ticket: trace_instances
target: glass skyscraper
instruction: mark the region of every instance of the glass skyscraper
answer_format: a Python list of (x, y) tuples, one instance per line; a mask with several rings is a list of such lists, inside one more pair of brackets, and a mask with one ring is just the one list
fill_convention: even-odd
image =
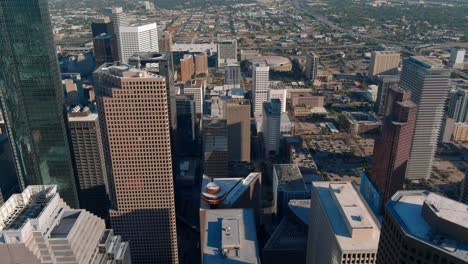
[(76, 184), (73, 173), (71, 158), (64, 119), (64, 94), (61, 83), (55, 49), (47, 0), (0, 0), (0, 96), (2, 100), (4, 116), (16, 161), (20, 184), (22, 189), (31, 184), (57, 184), (61, 196), (71, 206), (78, 206)]

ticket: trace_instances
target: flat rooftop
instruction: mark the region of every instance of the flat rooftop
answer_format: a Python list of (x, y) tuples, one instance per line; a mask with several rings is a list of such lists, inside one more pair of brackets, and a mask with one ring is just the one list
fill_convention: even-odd
[(212, 210), (203, 210), (201, 220), (201, 243), (203, 258), (203, 263), (208, 264), (215, 264), (222, 263), (227, 264), (250, 263), (255, 264), (260, 262), (256, 232), (254, 214), (252, 209), (216, 209)]
[(64, 211), (62, 215), (58, 225), (54, 227), (50, 234), (50, 238), (54, 239), (55, 238), (67, 238), (68, 235), (74, 226), (76, 222), (82, 211), (80, 210), (66, 210), (68, 211)]
[[(388, 211), (406, 232), (410, 236), (424, 243), (445, 251), (453, 256), (468, 262), (468, 236), (466, 235), (468, 231), (468, 206), (437, 194), (426, 191), (400, 191), (392, 197), (392, 199), (387, 205)], [(426, 217), (430, 214), (430, 218)]]
[(443, 69), (444, 67), (444, 65), (440, 62), (432, 58), (427, 57), (423, 56), (413, 56), (409, 58), (409, 60), (424, 67), (428, 69)]
[(380, 123), (380, 120), (374, 115), (369, 113), (361, 112), (343, 112), (344, 115), (349, 119), (354, 122), (363, 123), (371, 122), (374, 123)]
[(140, 70), (130, 65), (126, 64), (109, 63), (105, 63), (96, 70), (95, 73), (105, 74), (120, 78), (152, 78), (156, 77), (165, 79), (161, 76), (144, 70)]
[(345, 251), (365, 250), (370, 251), (377, 251), (380, 234), (380, 226), (377, 220), (373, 214), (368, 208), (356, 189), (351, 182), (312, 182), (313, 188), (319, 197), (319, 201), (327, 216), (329, 222), (334, 230), (336, 239), (341, 249)]
[(288, 192), (292, 192), (296, 191), (299, 192), (303, 192), (308, 191), (305, 184), (301, 173), (298, 166), (294, 164), (276, 164), (272, 166), (274, 171), (278, 179), (278, 190)]

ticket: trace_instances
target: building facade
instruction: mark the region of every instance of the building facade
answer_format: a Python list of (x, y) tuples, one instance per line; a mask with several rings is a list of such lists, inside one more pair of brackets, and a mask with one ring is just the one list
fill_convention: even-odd
[(410, 264), (417, 263), (439, 264), (444, 263), (462, 264), (468, 262), (468, 223), (465, 219), (468, 206), (437, 194), (426, 191), (400, 191), (394, 195), (386, 206), (382, 227), (377, 258), (377, 263), (381, 264), (406, 263)]
[(449, 66), (456, 69), (463, 69), (464, 67), (464, 62), (466, 53), (466, 49), (452, 48), (449, 60)]
[(270, 88), (268, 92), (268, 101), (271, 101), (272, 99), (276, 99), (280, 100), (281, 104), (281, 112), (285, 112), (287, 111), (286, 107), (287, 103), (287, 90), (284, 88), (276, 88), (270, 87)]
[(194, 60), (192, 55), (185, 54), (183, 58), (183, 59), (180, 60), (181, 76), (181, 81), (185, 83), (186, 82), (191, 81), (195, 73), (195, 67)]
[(203, 134), (203, 139), (204, 173), (212, 178), (225, 178), (229, 176), (228, 169), (229, 159), (228, 136), (227, 123), (225, 119), (204, 119), (202, 132)]
[(281, 132), (281, 102), (277, 99), (272, 99), (271, 102), (265, 102), (263, 105), (263, 120), (262, 129), (264, 145), (265, 157), (279, 155)]
[(80, 195), (80, 207), (87, 210), (103, 219), (108, 220), (109, 212), (109, 198), (107, 194), (107, 177), (102, 140), (99, 122), (98, 115), (89, 111), (89, 109), (84, 109), (82, 112), (79, 105), (77, 111), (73, 111), (68, 114), (68, 124), (72, 145), (76, 168), (76, 173)]
[(177, 122), (178, 126), (177, 133), (177, 148), (178, 150), (176, 154), (179, 155), (190, 154), (195, 152), (197, 135), (196, 128), (196, 109), (195, 102), (192, 96), (180, 95), (176, 97), (177, 117)]
[(319, 56), (315, 53), (312, 51), (311, 51), (307, 53), (306, 60), (305, 72), (306, 78), (308, 81), (313, 82), (317, 79), (318, 71), (319, 60)]
[(269, 84), (270, 86), (269, 79), (269, 67), (267, 66), (254, 65), (253, 69), (252, 78), (252, 95), (253, 107), (254, 113), (262, 113), (263, 109), (263, 102), (267, 102), (268, 98)]
[(369, 71), (369, 75), (370, 77), (378, 75), (398, 75), (398, 68), (400, 64), (400, 54), (396, 52), (390, 51), (373, 51), (371, 55), (371, 59)]
[(12, 195), (0, 209), (0, 252), (1, 256), (0, 263), (36, 264), (43, 263), (58, 263), (99, 264), (105, 263), (114, 264), (131, 264), (129, 242), (123, 242), (120, 236), (114, 235), (113, 229), (106, 229), (104, 221), (86, 210), (80, 209), (71, 209), (62, 199), (58, 193), (55, 185), (30, 185), (22, 193)]
[(410, 100), (411, 92), (400, 89), (394, 89), (392, 88), (388, 91), (381, 137), (376, 139), (374, 147), (373, 164), (370, 176), (370, 179), (377, 189), (380, 199), (378, 207), (379, 213), (383, 213), (383, 209), (385, 204), (398, 190), (402, 190), (405, 177), (407, 163), (409, 158), (413, 132), (416, 120), (417, 106)]
[(59, 193), (69, 205), (77, 208), (79, 205), (76, 184), (72, 166), (72, 162), (65, 124), (64, 107), (64, 94), (60, 78), (48, 5), (47, 0), (35, 0), (31, 1), (0, 1), (0, 58), (0, 95), (2, 102), (4, 118), (16, 162), (17, 172), (22, 190), (32, 184), (57, 184)]
[(94, 78), (99, 116), (105, 156), (111, 202), (110, 219), (115, 232), (131, 243), (132, 259), (134, 263), (178, 263), (178, 255), (175, 216), (175, 211), (169, 118), (165, 78), (142, 70), (137, 70), (127, 65), (116, 65), (108, 64), (101, 67), (94, 74)]
[(194, 54), (195, 68), (195, 75), (207, 75), (208, 73), (208, 55), (205, 53)]
[(450, 90), (449, 95), (449, 100), (447, 112), (447, 116), (450, 118), (453, 118), (455, 122), (468, 122), (468, 89), (460, 88), (456, 89), (454, 89)]
[(224, 88), (227, 89), (240, 88), (241, 86), (241, 74), (240, 65), (236, 64), (229, 64), (225, 66), (224, 83)]
[(406, 179), (427, 179), (430, 175), (439, 135), (445, 103), (449, 89), (448, 84), (450, 74), (450, 70), (445, 68), (439, 63), (433, 61), (421, 56), (411, 57), (404, 61), (401, 79), (401, 87), (406, 90), (411, 91), (411, 100), (418, 105), (416, 123), (406, 175)]
[(226, 108), (224, 112), (226, 117), (228, 132), (228, 140), (229, 156), (229, 160), (240, 161), (245, 161), (250, 162), (251, 137), (250, 132), (250, 124), (251, 126), (250, 117), (251, 112), (250, 101), (247, 99), (240, 100), (232, 100), (225, 102), (224, 106)]
[(128, 63), (128, 59), (136, 53), (141, 52), (159, 52), (158, 39), (158, 31), (156, 23), (149, 24), (135, 27), (123, 26), (119, 27), (119, 37), (120, 49), (119, 54), (121, 54), (120, 61), (123, 63)]

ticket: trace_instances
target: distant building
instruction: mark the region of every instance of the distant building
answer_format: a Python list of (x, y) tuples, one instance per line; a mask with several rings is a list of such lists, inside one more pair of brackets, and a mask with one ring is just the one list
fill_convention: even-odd
[(406, 173), (406, 178), (412, 180), (428, 179), (431, 173), (433, 161), (437, 145), (446, 100), (449, 88), (449, 82), (450, 70), (443, 67), (442, 64), (421, 56), (416, 56), (405, 60), (403, 64), (403, 70), (401, 76), (401, 88), (411, 91), (412, 95), (411, 100), (418, 105), (415, 130), (413, 136), (412, 145)]
[(235, 40), (219, 40), (217, 43), (217, 52), (218, 54), (217, 65), (220, 69), (225, 67), (225, 65), (238, 63), (237, 54), (237, 40), (233, 39)]
[(382, 226), (377, 259), (377, 263), (382, 264), (407, 263), (425, 263), (432, 264), (447, 263), (460, 264), (468, 262), (468, 221), (466, 221), (468, 206), (437, 194), (426, 191), (400, 191), (394, 195), (386, 206)]
[(181, 81), (185, 83), (186, 82), (191, 81), (195, 73), (195, 67), (194, 60), (192, 55), (185, 54), (183, 58), (183, 59), (180, 60), (181, 76)]
[(468, 142), (468, 123), (455, 123), (452, 137), (452, 140), (456, 142)]
[(291, 107), (302, 106), (309, 108), (319, 107), (323, 107), (324, 105), (324, 101), (325, 97), (323, 96), (315, 96), (313, 95), (309, 92), (290, 92), (291, 106)]
[(413, 134), (416, 120), (417, 106), (410, 100), (411, 92), (392, 88), (388, 91), (381, 137), (375, 140), (372, 171), (371, 169), (370, 179), (377, 189), (380, 198), (378, 204), (374, 205), (368, 201), (369, 205), (378, 210), (376, 213), (382, 214), (385, 203), (398, 191), (402, 190), (405, 177), (407, 162), (408, 162)]
[(202, 128), (203, 137), (204, 173), (210, 177), (215, 178), (225, 178), (229, 176), (228, 166), (229, 160), (228, 137), (227, 123), (226, 120), (220, 119), (203, 119), (203, 130)]
[(400, 77), (399, 75), (378, 75), (377, 77), (376, 75), (378, 88), (377, 96), (376, 100), (374, 104), (374, 111), (378, 114), (383, 116), (384, 106), (388, 89), (391, 87), (399, 87)]
[(270, 88), (268, 92), (268, 101), (271, 101), (272, 99), (276, 99), (280, 100), (281, 104), (281, 112), (285, 112), (287, 111), (286, 107), (287, 101), (287, 89), (284, 87), (279, 86), (281, 87), (276, 86), (274, 83), (270, 85)]
[(241, 86), (241, 74), (240, 65), (238, 64), (229, 64), (225, 66), (224, 83), (224, 87), (225, 89), (229, 89), (240, 88)]
[(254, 214), (252, 209), (217, 209), (213, 210), (202, 210), (200, 213), (200, 232), (201, 254), (201, 264), (234, 263), (260, 264), (260, 257), (256, 235), (256, 230), (254, 218)]
[(369, 75), (370, 77), (378, 75), (398, 75), (398, 68), (400, 64), (400, 54), (396, 52), (390, 51), (373, 51), (371, 55), (371, 59), (369, 71)]
[(103, 149), (101, 131), (100, 129), (98, 115), (89, 111), (88, 107), (82, 110), (79, 105), (72, 111), (68, 113), (68, 126), (70, 133), (76, 167), (76, 176), (79, 184), (80, 200), (80, 207), (87, 210), (105, 220), (109, 220), (109, 201), (108, 192), (106, 187), (107, 183), (107, 174)]
[(252, 97), (253, 107), (254, 113), (262, 113), (263, 109), (263, 102), (267, 102), (268, 98), (269, 82), (269, 67), (265, 66), (255, 65), (253, 69), (252, 78)]
[(86, 94), (83, 86), (83, 82), (80, 74), (76, 73), (66, 73), (62, 74), (61, 73), (62, 85), (65, 91), (65, 106), (73, 106), (81, 104), (82, 105), (87, 105), (88, 103), (89, 95)]
[(332, 264), (351, 263), (381, 263), (376, 261), (377, 250), (379, 245), (380, 229), (380, 225), (377, 219), (369, 209), (351, 182), (313, 182), (312, 187), (310, 218), (307, 257), (306, 264), (317, 264), (328, 263)]
[(117, 50), (115, 50), (115, 40), (113, 36), (113, 35), (103, 33), (103, 34), (97, 36), (93, 38), (94, 55), (96, 62), (96, 66), (99, 67), (103, 64), (116, 61), (117, 55)]
[(305, 75), (307, 80), (313, 83), (317, 78), (318, 74), (319, 58), (319, 56), (317, 54), (312, 51), (311, 51), (307, 53), (305, 71)]
[(298, 166), (294, 164), (274, 164), (273, 167), (273, 200), (274, 212), (276, 215), (277, 219), (282, 219), (286, 213), (288, 208), (288, 204), (290, 200), (295, 199), (310, 199), (310, 190), (308, 189)]
[(271, 102), (263, 102), (263, 115), (262, 130), (265, 153), (266, 157), (270, 156), (274, 156), (279, 154), (280, 144), (281, 130), (281, 102), (277, 99), (272, 99)]
[(348, 112), (344, 111), (342, 116), (340, 118), (341, 123), (346, 130), (353, 135), (359, 135), (365, 133), (372, 132), (378, 130), (382, 125), (382, 123), (378, 117), (374, 113), (356, 112)]
[(307, 200), (290, 200), (288, 204), (288, 210), (286, 214), (267, 242), (263, 249), (262, 255), (264, 263), (273, 264), (296, 263), (306, 263), (308, 230), (310, 219), (310, 199)]
[(248, 60), (253, 58), (261, 56), (260, 55), (259, 50), (247, 50), (241, 49), (240, 51), (241, 61)]
[(455, 122), (468, 122), (468, 88), (464, 87), (454, 89), (450, 90), (449, 95), (449, 100), (447, 112), (447, 116), (454, 119)]
[(224, 113), (226, 117), (228, 133), (229, 160), (234, 161), (245, 161), (250, 162), (251, 142), (251, 127), (250, 116), (251, 112), (250, 101), (247, 99), (241, 99), (239, 100), (231, 100), (224, 103), (225, 109)]
[(202, 182), (200, 208), (203, 209), (232, 209), (253, 208), (257, 219), (261, 208), (262, 177), (261, 173), (250, 173), (246, 178), (212, 178), (206, 175), (203, 176)]
[(160, 33), (159, 31), (159, 36), (158, 41), (159, 51), (163, 52), (168, 53), (172, 52), (172, 33), (169, 31), (161, 31)]
[(280, 72), (290, 72), (292, 69), (292, 64), (290, 59), (286, 57), (280, 56), (257, 56), (259, 57), (254, 57), (249, 59), (248, 62), (253, 65), (258, 65), (256, 64), (268, 66), (271, 71)]
[(449, 60), (449, 66), (456, 69), (463, 69), (464, 67), (464, 63), (466, 52), (466, 50), (465, 49), (453, 48), (451, 50), (451, 54)]
[(129, 242), (123, 242), (120, 236), (114, 235), (113, 229), (107, 229), (103, 220), (83, 209), (71, 209), (62, 199), (57, 192), (57, 187), (53, 185), (30, 185), (20, 194), (12, 195), (0, 209), (0, 247), (1, 263), (33, 264), (46, 263), (64, 263), (97, 264), (105, 263), (114, 264), (131, 264)]
[(195, 68), (195, 74), (198, 75), (207, 75), (208, 73), (208, 55), (205, 53), (194, 54)]
[(206, 81), (207, 80), (198, 78), (194, 80), (193, 80), (187, 85), (184, 88), (184, 95), (194, 96), (193, 97), (193, 99), (195, 103), (196, 109), (196, 114), (198, 115), (202, 115), (203, 113), (204, 101), (205, 95)]
[(117, 50), (117, 54), (116, 61), (124, 62), (122, 58), (123, 58), (122, 49), (122, 42), (123, 40), (121, 34), (120, 36), (120, 31), (121, 27), (125, 26), (129, 26), (129, 22), (126, 13), (124, 12), (122, 7), (114, 7), (116, 8), (112, 8), (112, 12), (111, 17), (113, 29), (113, 35), (115, 39), (114, 50)]
[(159, 52), (158, 39), (158, 31), (156, 23), (133, 27), (125, 26), (119, 27), (120, 49), (119, 55), (121, 53), (120, 62), (124, 63), (128, 63), (128, 59), (136, 53), (143, 52)]
[(197, 133), (196, 128), (196, 110), (195, 101), (191, 95), (177, 95), (176, 98), (177, 118), (177, 122), (178, 128), (176, 132), (177, 138), (177, 154), (182, 156), (190, 153), (195, 154)]
[(466, 171), (465, 172), (465, 176), (463, 181), (460, 187), (461, 187), (460, 194), (460, 202), (464, 203), (464, 204), (468, 205), (468, 170)]
[(107, 34), (112, 35), (113, 33), (113, 26), (112, 22), (109, 17), (99, 17), (101, 18), (96, 18), (91, 24), (91, 29), (93, 38), (103, 34)]

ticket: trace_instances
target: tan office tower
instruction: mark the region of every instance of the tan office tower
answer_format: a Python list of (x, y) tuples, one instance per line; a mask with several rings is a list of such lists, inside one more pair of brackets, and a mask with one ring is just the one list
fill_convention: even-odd
[(204, 74), (208, 74), (208, 57), (206, 53), (199, 53), (201, 54), (196, 54), (194, 55), (195, 63), (195, 74), (197, 75)]
[(163, 31), (159, 33), (159, 51), (162, 52), (170, 53), (172, 50), (172, 33), (169, 31)]
[(180, 60), (181, 74), (181, 80), (182, 82), (186, 82), (191, 80), (195, 72), (195, 66), (192, 55), (184, 55), (183, 59)]
[(111, 207), (110, 213), (111, 225), (117, 234), (121, 235), (126, 241), (131, 241), (132, 259), (134, 263), (178, 263), (173, 180), (167, 94), (165, 78), (142, 70), (138, 70), (126, 65), (119, 65), (105, 64), (94, 73), (94, 78), (100, 122), (110, 187)]
[(389, 51), (372, 51), (370, 66), (369, 71), (369, 76), (384, 75), (393, 75), (398, 74), (398, 67), (400, 63), (400, 54), (395, 52)]
[(250, 104), (248, 99), (243, 100), (232, 100), (225, 103), (225, 108), (226, 108), (224, 112), (226, 116), (228, 131), (228, 138), (229, 160), (242, 161), (250, 162), (250, 117), (251, 109)]

